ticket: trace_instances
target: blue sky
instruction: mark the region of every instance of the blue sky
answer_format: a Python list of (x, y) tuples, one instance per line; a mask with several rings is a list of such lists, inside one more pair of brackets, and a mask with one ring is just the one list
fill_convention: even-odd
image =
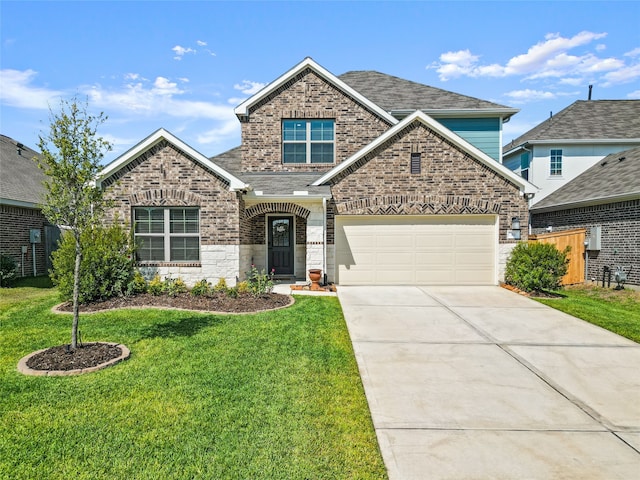
[(441, 2), (431, 1), (373, 2), (358, 1), (240, 2), (18, 1), (0, 1), (0, 133), (35, 148), (39, 133), (48, 129), (50, 105), (55, 111), (61, 98), (87, 98), (92, 112), (104, 111), (109, 118), (98, 132), (115, 146), (105, 159), (109, 162), (162, 126), (202, 153), (210, 157), (240, 144), (240, 127), (232, 108), (308, 56), (336, 75), (352, 70), (374, 70), (521, 109), (504, 128), (504, 144), (577, 100), (587, 99), (589, 83), (594, 85), (593, 99), (640, 99), (640, 1), (556, 1)]

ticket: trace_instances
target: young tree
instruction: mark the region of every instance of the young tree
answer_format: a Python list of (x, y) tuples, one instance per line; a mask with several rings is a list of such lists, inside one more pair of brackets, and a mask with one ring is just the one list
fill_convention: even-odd
[(79, 104), (76, 97), (69, 101), (61, 101), (59, 112), (50, 111), (50, 129), (48, 134), (40, 133), (38, 145), (42, 155), (37, 162), (48, 178), (45, 182), (45, 196), (42, 208), (43, 213), (50, 223), (67, 227), (75, 240), (75, 257), (73, 299), (73, 318), (70, 350), (77, 349), (79, 315), (80, 268), (83, 255), (82, 234), (102, 219), (107, 203), (102, 190), (95, 185), (95, 179), (102, 167), (100, 163), (105, 153), (111, 150), (111, 144), (97, 135), (97, 128), (108, 119), (103, 113), (95, 116), (88, 114), (88, 103)]

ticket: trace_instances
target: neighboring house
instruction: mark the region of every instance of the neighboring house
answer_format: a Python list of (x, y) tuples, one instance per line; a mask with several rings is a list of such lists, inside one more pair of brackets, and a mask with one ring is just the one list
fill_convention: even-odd
[[(350, 72), (338, 78), (308, 57), (234, 109), (242, 127), (242, 145), (210, 160), (161, 128), (106, 167), (98, 179), (116, 205), (110, 215), (135, 222), (135, 234), (142, 245), (137, 258), (149, 273), (179, 276), (191, 283), (204, 277), (213, 282), (222, 277), (232, 284), (254, 266), (284, 278), (306, 280), (308, 269), (321, 268), (329, 281), (346, 284), (497, 284), (508, 254), (515, 243), (512, 227), (514, 217), (525, 223), (528, 213), (527, 200), (537, 189), (498, 162), (502, 124), (515, 110), (373, 72)], [(444, 125), (451, 119), (450, 127), (465, 133), (467, 141)], [(469, 142), (478, 138), (479, 147)], [(479, 134), (471, 134), (475, 124)]]
[(40, 154), (5, 135), (0, 135), (0, 252), (13, 258), (18, 265), (18, 271), (21, 276), (45, 275), (50, 267), (50, 255), (59, 237), (59, 231), (57, 227), (50, 225), (39, 208), (44, 192), (43, 182), (46, 178), (33, 159)]
[(610, 154), (583, 173), (536, 204), (531, 210), (531, 221), (533, 232), (537, 234), (552, 230), (559, 231), (585, 227), (588, 243), (586, 247), (588, 268), (587, 279), (601, 280), (604, 266), (614, 269), (619, 265), (627, 270), (633, 266), (627, 282), (640, 285), (640, 147), (625, 151)]
[(530, 181), (540, 189), (531, 202), (532, 206), (595, 164), (607, 155), (640, 145), (640, 100), (589, 100), (577, 101), (505, 146), (502, 163), (507, 167)]

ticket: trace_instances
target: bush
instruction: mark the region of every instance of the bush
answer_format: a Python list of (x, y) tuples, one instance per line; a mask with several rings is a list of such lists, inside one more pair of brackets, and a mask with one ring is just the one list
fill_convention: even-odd
[(172, 297), (176, 297), (178, 295), (182, 293), (187, 293), (188, 289), (184, 281), (180, 278), (175, 278), (167, 277), (164, 282), (162, 288), (162, 292)]
[(163, 283), (159, 275), (157, 273), (148, 284), (148, 292), (153, 295), (158, 296), (162, 294), (163, 292)]
[(130, 295), (143, 294), (147, 292), (148, 286), (147, 282), (144, 276), (140, 272), (136, 270), (134, 273), (133, 279), (129, 282), (127, 289), (127, 294)]
[(213, 287), (213, 291), (219, 293), (226, 293), (228, 289), (228, 287), (225, 278), (220, 278), (217, 284)]
[[(83, 256), (81, 264), (79, 302), (86, 303), (96, 300), (102, 300), (117, 296), (125, 295), (134, 276), (134, 248), (129, 230), (118, 223), (107, 227), (98, 226), (85, 230), (80, 238), (83, 248)], [(71, 232), (65, 232), (61, 238), (59, 248), (52, 254), (53, 268), (50, 275), (53, 282), (58, 288), (62, 299), (71, 300), (73, 296), (75, 258), (75, 240)]]
[(251, 267), (251, 271), (246, 273), (247, 279), (247, 285), (249, 293), (254, 297), (258, 297), (264, 294), (271, 293), (274, 285), (273, 280), (273, 270), (270, 275), (266, 274), (264, 269), (259, 272), (253, 264)]
[(13, 279), (17, 276), (17, 265), (15, 261), (12, 257), (2, 254), (0, 254), (0, 287), (8, 287)]
[(243, 281), (238, 283), (237, 284), (235, 288), (236, 288), (239, 294), (244, 294), (249, 292), (249, 286), (247, 281)]
[(559, 289), (561, 278), (566, 274), (569, 261), (567, 257), (571, 247), (567, 247), (564, 251), (559, 251), (554, 245), (537, 242), (528, 243), (522, 242), (514, 248), (507, 262), (505, 274), (505, 282), (527, 292)]
[(206, 296), (210, 294), (211, 290), (211, 285), (205, 278), (195, 283), (195, 284), (191, 290), (191, 295), (196, 296)]

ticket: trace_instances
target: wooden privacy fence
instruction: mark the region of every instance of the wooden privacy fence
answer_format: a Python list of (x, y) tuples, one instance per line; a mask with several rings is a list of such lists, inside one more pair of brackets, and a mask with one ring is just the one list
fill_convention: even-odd
[(568, 254), (569, 262), (567, 274), (561, 280), (561, 285), (567, 285), (583, 283), (585, 279), (585, 270), (584, 243), (586, 236), (586, 229), (575, 229), (529, 236), (529, 240), (545, 243), (549, 243), (555, 245), (558, 250), (562, 251), (568, 246), (572, 247)]

